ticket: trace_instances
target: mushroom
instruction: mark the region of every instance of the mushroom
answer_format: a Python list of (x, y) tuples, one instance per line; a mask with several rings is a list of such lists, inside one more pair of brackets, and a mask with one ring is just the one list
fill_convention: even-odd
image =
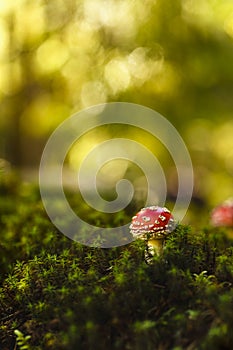
[(156, 254), (160, 256), (163, 250), (164, 241), (167, 236), (174, 228), (175, 224), (173, 216), (169, 210), (165, 207), (153, 206), (148, 206), (150, 207), (143, 208), (132, 218), (132, 222), (130, 226), (130, 231), (134, 238), (138, 238), (146, 241), (147, 245), (146, 252), (146, 260)]
[(222, 203), (222, 204), (218, 206), (214, 209), (213, 210), (211, 214), (211, 222), (213, 226), (218, 226), (233, 227), (233, 198), (230, 198)]

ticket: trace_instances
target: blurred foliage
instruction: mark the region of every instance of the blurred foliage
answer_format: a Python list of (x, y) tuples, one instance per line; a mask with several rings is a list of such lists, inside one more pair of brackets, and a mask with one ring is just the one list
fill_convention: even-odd
[(6, 350), (21, 349), (45, 350), (50, 349), (62, 350), (79, 349), (115, 349), (124, 350), (161, 349), (165, 350), (176, 349), (230, 350), (233, 346), (232, 321), (233, 289), (233, 260), (232, 239), (224, 229), (207, 227), (203, 229), (179, 225), (168, 238), (162, 256), (154, 256), (152, 264), (146, 264), (144, 258), (145, 242), (135, 241), (125, 246), (108, 249), (98, 249), (85, 246), (70, 240), (58, 232), (48, 220), (39, 198), (38, 189), (25, 186), (16, 188), (5, 186), (5, 191), (0, 200), (1, 213), (0, 220), (1, 233), (0, 252), (0, 349)]
[[(18, 167), (37, 167), (46, 140), (54, 128), (73, 113), (91, 105), (111, 101), (125, 101), (145, 105), (159, 112), (172, 122), (184, 139), (191, 154), (195, 172), (195, 184), (194, 197), (211, 206), (232, 195), (233, 153), (233, 114), (233, 4), (231, 0), (185, 0), (169, 1), (156, 0), (69, 0), (65, 1), (51, 0), (0, 0), (0, 97), (1, 101), (0, 134), (1, 157)], [(87, 145), (98, 143), (102, 138), (115, 136), (113, 130), (105, 130), (100, 138), (100, 133), (97, 129), (83, 143), (77, 144), (81, 155), (88, 151)], [(173, 196), (174, 169), (168, 159), (164, 167), (168, 180), (169, 190)], [(128, 137), (137, 138), (139, 134), (138, 130), (129, 132)], [(160, 160), (167, 156), (163, 149), (156, 154)], [(151, 148), (157, 149), (153, 142), (148, 140)], [(76, 158), (77, 153), (73, 153), (70, 158)], [(141, 142), (146, 139), (142, 134)]]

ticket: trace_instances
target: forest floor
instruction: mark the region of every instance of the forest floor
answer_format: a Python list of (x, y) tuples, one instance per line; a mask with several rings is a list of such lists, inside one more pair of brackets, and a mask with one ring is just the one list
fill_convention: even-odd
[(232, 231), (221, 228), (214, 228), (207, 225), (201, 229), (185, 225), (178, 225), (167, 239), (162, 256), (154, 256), (150, 264), (146, 263), (144, 256), (145, 242), (136, 241), (120, 247), (105, 249), (89, 247), (73, 241), (63, 235), (52, 225), (42, 205), (38, 189), (27, 186), (22, 189), (17, 185), (4, 184), (1, 188), (0, 211), (0, 237), (0, 350), (39, 350), (56, 349), (71, 350), (75, 349), (164, 350), (200, 349), (227, 350), (233, 349), (233, 258)]

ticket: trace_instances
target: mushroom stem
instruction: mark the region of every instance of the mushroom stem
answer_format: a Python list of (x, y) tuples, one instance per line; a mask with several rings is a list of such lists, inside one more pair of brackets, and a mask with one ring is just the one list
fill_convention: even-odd
[(148, 241), (148, 248), (149, 252), (153, 255), (158, 254), (156, 255), (160, 256), (163, 250), (164, 241), (165, 240), (161, 238), (159, 239), (152, 239)]

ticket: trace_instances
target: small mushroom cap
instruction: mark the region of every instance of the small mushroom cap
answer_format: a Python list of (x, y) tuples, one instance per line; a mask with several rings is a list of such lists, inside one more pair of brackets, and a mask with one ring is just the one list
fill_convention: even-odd
[(134, 237), (134, 238), (138, 238), (147, 240), (154, 239), (163, 239), (175, 228), (175, 224), (174, 219), (170, 211), (165, 207), (153, 206), (143, 208), (132, 218), (132, 222), (130, 226), (130, 231)]
[(213, 226), (222, 226), (233, 227), (233, 198), (230, 198), (222, 204), (218, 206), (212, 211), (211, 216), (211, 222)]

